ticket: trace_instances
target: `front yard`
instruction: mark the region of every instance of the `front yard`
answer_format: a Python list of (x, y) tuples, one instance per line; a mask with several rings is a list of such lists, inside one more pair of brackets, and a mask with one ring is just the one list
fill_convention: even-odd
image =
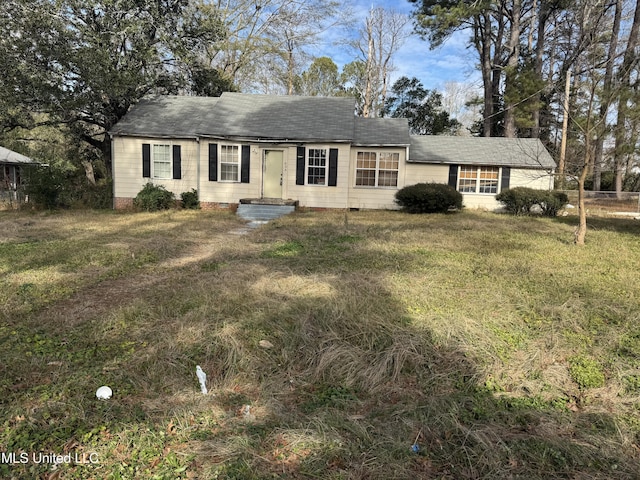
[[(541, 219), (472, 212), (449, 215), (413, 216), (397, 212), (297, 213), (241, 235), (242, 221), (225, 212), (173, 211), (152, 214), (101, 212), (31, 213), (0, 211), (0, 449), (2, 478), (233, 478), (237, 479), (296, 478), (372, 479), (407, 478), (636, 478), (640, 469), (640, 221), (592, 217), (585, 248), (572, 245), (575, 218)], [(209, 395), (202, 395), (195, 373), (196, 364), (208, 374)], [(111, 400), (97, 400), (94, 391), (103, 384), (114, 389)]]

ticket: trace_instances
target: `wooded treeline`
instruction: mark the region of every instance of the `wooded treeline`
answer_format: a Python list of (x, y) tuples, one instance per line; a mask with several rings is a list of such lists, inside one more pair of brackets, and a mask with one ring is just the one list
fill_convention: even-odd
[[(640, 127), (638, 108), (638, 28), (640, 13), (636, 0), (408, 0), (416, 7), (411, 16), (373, 7), (364, 20), (355, 21), (350, 7), (333, 0), (67, 0), (4, 0), (0, 5), (0, 67), (4, 75), (0, 87), (0, 139), (5, 146), (28, 145), (32, 151), (22, 151), (53, 163), (57, 159), (83, 171), (90, 180), (110, 177), (110, 142), (106, 132), (142, 97), (149, 94), (219, 95), (224, 91), (317, 95), (350, 95), (356, 99), (357, 113), (363, 116), (407, 116), (415, 133), (452, 133), (461, 126), (442, 112), (446, 98), (423, 87), (417, 79), (403, 78), (391, 85), (394, 56), (412, 29), (435, 48), (455, 32), (467, 36), (482, 78), (482, 117), (473, 133), (490, 136), (541, 137), (559, 159), (563, 117), (569, 120), (566, 160), (566, 173), (579, 176), (585, 165), (594, 190), (614, 171), (617, 191), (632, 188), (623, 183), (637, 162), (637, 143)], [(339, 69), (329, 57), (312, 58), (313, 46), (330, 38), (350, 52), (354, 60)], [(565, 79), (570, 75), (571, 92), (566, 113), (563, 108)]]
[[(586, 163), (586, 173), (592, 177), (592, 189), (600, 190), (603, 170), (614, 172), (616, 191), (622, 191), (625, 178), (637, 164), (637, 144), (640, 125), (638, 84), (638, 29), (640, 21), (640, 8), (637, 1), (619, 0), (410, 0), (415, 6), (416, 30), (433, 48), (443, 43), (455, 32), (464, 31), (476, 53), (483, 84), (483, 118), (480, 130), (483, 136), (540, 137), (560, 158), (561, 122), (566, 113), (568, 119), (566, 173), (580, 176)], [(570, 76), (570, 92), (568, 111), (564, 112), (565, 81)]]

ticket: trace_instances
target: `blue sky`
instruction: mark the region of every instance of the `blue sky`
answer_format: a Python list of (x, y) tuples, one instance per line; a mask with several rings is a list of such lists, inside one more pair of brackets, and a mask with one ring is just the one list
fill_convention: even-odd
[[(416, 77), (421, 81), (425, 88), (442, 91), (445, 82), (452, 81), (474, 84), (477, 88), (481, 87), (479, 73), (475, 67), (477, 54), (467, 48), (468, 32), (464, 32), (447, 40), (445, 44), (433, 50), (430, 49), (428, 43), (414, 34), (408, 38), (393, 59), (395, 70), (392, 74), (392, 82), (401, 76)], [(364, 0), (352, 0), (347, 3), (352, 8), (354, 20), (362, 25), (371, 7), (381, 7), (387, 10), (394, 10), (399, 13), (410, 14), (414, 6), (405, 0), (379, 0), (375, 2)], [(344, 64), (354, 60), (354, 54), (346, 47), (331, 44), (339, 34), (328, 33), (325, 37), (325, 41), (317, 47), (315, 56), (329, 56), (341, 69)]]

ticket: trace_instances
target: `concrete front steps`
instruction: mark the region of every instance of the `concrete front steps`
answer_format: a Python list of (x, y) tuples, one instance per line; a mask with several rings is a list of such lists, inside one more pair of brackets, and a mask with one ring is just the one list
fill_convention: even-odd
[(243, 219), (249, 222), (248, 227), (255, 227), (267, 223), (268, 221), (276, 219), (295, 211), (297, 205), (297, 201), (276, 199), (241, 199), (237, 209), (236, 214)]

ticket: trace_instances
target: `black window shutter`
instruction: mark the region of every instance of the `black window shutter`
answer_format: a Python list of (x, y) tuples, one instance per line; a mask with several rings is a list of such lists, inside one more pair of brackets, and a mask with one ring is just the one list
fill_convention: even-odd
[(209, 150), (208, 154), (209, 158), (209, 181), (217, 181), (218, 159), (218, 155), (217, 144), (209, 143)]
[(250, 145), (242, 145), (241, 162), (241, 183), (250, 183)]
[(449, 172), (449, 174), (448, 185), (454, 188), (458, 188), (457, 187), (458, 165), (450, 165)]
[(502, 167), (501, 186), (501, 191), (503, 191), (510, 188), (510, 167)]
[(304, 185), (305, 171), (305, 159), (306, 147), (302, 146), (297, 147), (296, 164), (296, 185)]
[(144, 178), (151, 178), (151, 144), (142, 144), (142, 169)]
[(181, 179), (181, 145), (173, 145), (173, 179)]
[(329, 154), (329, 165), (328, 182), (328, 186), (337, 186), (337, 181), (338, 159), (338, 149), (331, 148)]

